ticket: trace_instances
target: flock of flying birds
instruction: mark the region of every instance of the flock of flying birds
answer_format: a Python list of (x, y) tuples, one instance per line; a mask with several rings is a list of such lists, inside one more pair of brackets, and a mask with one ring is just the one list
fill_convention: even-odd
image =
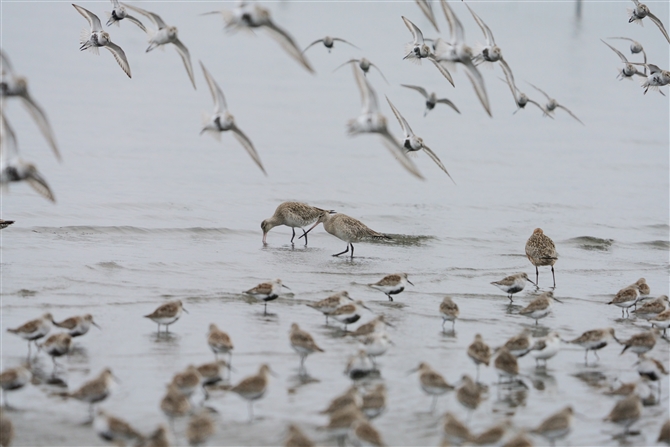
[[(464, 29), (460, 21), (447, 1), (438, 1), (449, 26), (449, 38), (424, 39), (424, 32), (405, 16), (401, 18), (413, 37), (407, 45), (405, 59), (420, 64), (423, 59), (434, 65), (450, 84), (455, 85), (451, 72), (455, 66), (462, 64), (478, 98), (489, 117), (491, 111), (485, 83), (478, 67), (482, 64), (499, 64), (518, 110), (530, 103), (540, 109), (545, 116), (552, 117), (554, 110), (561, 109), (583, 124), (575, 114), (540, 88), (528, 83), (532, 87), (547, 98), (544, 103), (531, 99), (518, 88), (512, 71), (495, 39), (491, 30), (469, 5), (464, 4), (484, 34), (485, 43), (471, 47), (466, 43)], [(395, 106), (386, 98), (401, 127), (403, 135), (399, 141), (391, 134), (386, 117), (381, 113), (377, 93), (365, 76), (373, 66), (381, 73), (378, 67), (365, 58), (347, 60), (343, 65), (351, 64), (354, 77), (361, 94), (362, 109), (360, 115), (346, 123), (349, 135), (379, 134), (384, 145), (408, 172), (419, 178), (424, 178), (407, 154), (422, 150), (451, 178), (443, 162), (412, 130), (409, 123)], [(204, 13), (222, 15), (228, 32), (263, 30), (276, 40), (287, 53), (310, 73), (315, 73), (305, 54), (307, 50), (321, 43), (330, 51), (338, 43), (357, 46), (341, 38), (328, 36), (314, 41), (302, 50), (290, 34), (274, 22), (268, 10), (255, 3), (242, 0), (234, 9)], [(191, 83), (196, 88), (195, 78), (189, 50), (179, 38), (177, 28), (166, 24), (158, 14), (132, 5), (112, 0), (113, 8), (108, 14), (107, 27), (127, 20), (149, 35), (148, 52), (165, 45), (172, 44), (181, 58)], [(20, 157), (16, 136), (3, 112), (0, 127), (0, 184), (5, 187), (11, 182), (27, 181), (39, 194), (54, 202), (55, 197), (44, 177), (33, 164), (25, 161)], [(228, 108), (223, 92), (204, 64), (199, 62), (214, 102), (214, 112), (208, 117), (200, 133), (207, 132), (219, 139), (222, 132), (231, 131), (263, 173), (267, 174), (260, 157), (251, 140), (237, 125)], [(21, 98), (59, 160), (60, 156), (54, 135), (44, 111), (30, 95), (26, 78), (15, 73), (6, 55), (2, 52), (2, 98)], [(80, 51), (87, 50), (97, 53), (99, 48), (107, 48), (126, 75), (131, 78), (131, 67), (123, 49), (114, 43), (96, 14), (78, 5), (72, 5), (87, 21), (90, 27), (82, 31)], [(644, 78), (642, 85), (645, 93), (650, 89), (657, 90), (670, 82), (670, 73), (648, 62), (641, 43), (625, 37), (617, 38), (631, 40), (630, 51), (634, 54), (643, 53), (644, 62), (630, 62), (623, 53), (604, 41), (620, 58), (624, 65), (619, 72), (620, 79), (636, 76)], [(646, 5), (634, 0), (635, 7), (629, 10), (630, 22), (642, 23), (646, 17), (655, 24), (670, 43), (665, 27)], [(428, 92), (421, 86), (401, 84), (418, 92), (425, 98), (426, 114), (438, 104), (446, 104), (459, 113), (458, 108), (449, 100)], [(416, 0), (419, 6), (434, 28), (439, 32), (438, 23), (430, 1)], [(147, 18), (153, 27), (146, 27), (138, 17)]]

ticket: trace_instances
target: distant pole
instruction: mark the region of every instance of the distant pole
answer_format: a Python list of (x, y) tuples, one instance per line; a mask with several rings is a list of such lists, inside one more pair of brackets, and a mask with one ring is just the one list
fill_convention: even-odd
[(582, 6), (582, 0), (576, 0), (576, 17), (579, 19), (581, 19)]

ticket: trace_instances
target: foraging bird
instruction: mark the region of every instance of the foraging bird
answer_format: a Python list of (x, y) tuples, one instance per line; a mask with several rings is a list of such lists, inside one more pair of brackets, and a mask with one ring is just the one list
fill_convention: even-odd
[(8, 407), (9, 406), (7, 398), (7, 391), (12, 391), (20, 389), (32, 381), (33, 375), (29, 368), (22, 366), (18, 366), (18, 367), (7, 369), (0, 373), (0, 387), (3, 391), (4, 406)]
[(470, 431), (465, 424), (458, 419), (453, 413), (447, 412), (444, 416), (444, 421), (442, 427), (443, 436), (445, 441), (458, 445), (469, 442), (473, 437)]
[(551, 266), (552, 275), (554, 284), (553, 287), (556, 287), (554, 267), (558, 257), (554, 243), (549, 237), (544, 234), (542, 229), (536, 228), (531, 236), (528, 240), (525, 247), (525, 253), (529, 260), (536, 268), (536, 279), (535, 284), (538, 285), (539, 275), (538, 266)]
[(285, 439), (284, 443), (284, 447), (314, 447), (314, 443), (294, 424), (289, 424), (288, 429), (287, 427), (288, 432)]
[(348, 303), (341, 306), (336, 309), (329, 314), (330, 317), (332, 317), (344, 325), (344, 330), (346, 331), (348, 325), (354, 323), (360, 319), (362, 313), (362, 309), (366, 309), (369, 310), (369, 308), (365, 306), (363, 302), (359, 300), (352, 303)]
[(569, 341), (569, 343), (576, 344), (585, 349), (585, 366), (587, 363), (589, 350), (593, 351), (597, 358), (600, 359), (596, 351), (605, 347), (611, 339), (612, 340), (619, 342), (615, 335), (615, 332), (613, 328), (607, 328), (603, 329), (598, 329), (586, 331), (576, 339)]
[(320, 216), (324, 213), (333, 213), (336, 211), (330, 210), (328, 211), (299, 202), (282, 202), (276, 209), (272, 217), (262, 221), (261, 226), (263, 233), (263, 244), (266, 245), (267, 233), (273, 228), (277, 226), (284, 225), (292, 228), (292, 232), (291, 245), (295, 236), (295, 228), (299, 228), (303, 230), (303, 236), (305, 236), (305, 245), (307, 245), (307, 238), (306, 233), (303, 227), (307, 226), (317, 221)]
[(190, 446), (199, 446), (204, 445), (207, 441), (215, 432), (215, 424), (211, 417), (208, 415), (206, 410), (201, 410), (200, 412), (192, 416), (188, 424), (186, 434)]
[(53, 322), (54, 325), (61, 328), (67, 329), (70, 336), (74, 337), (78, 337), (86, 334), (89, 330), (92, 325), (100, 329), (100, 326), (93, 320), (93, 316), (90, 314), (86, 314), (82, 316), (76, 316), (68, 318), (60, 322)]
[(432, 413), (435, 409), (438, 396), (445, 394), (449, 391), (454, 390), (454, 386), (447, 383), (443, 376), (434, 370), (426, 362), (421, 362), (417, 367), (409, 372), (419, 372), (419, 377), (421, 389), (427, 394), (433, 397), (431, 408)]
[(94, 420), (93, 426), (99, 436), (103, 439), (114, 442), (120, 445), (126, 445), (127, 442), (133, 442), (137, 445), (142, 445), (144, 442), (144, 436), (131, 426), (125, 421), (108, 414), (99, 408)]
[(550, 416), (546, 419), (536, 428), (530, 431), (533, 433), (538, 434), (548, 439), (553, 447), (557, 439), (565, 438), (570, 432), (574, 411), (570, 405), (562, 410)]
[(354, 250), (353, 243), (370, 240), (381, 240), (383, 239), (390, 240), (391, 237), (373, 230), (368, 227), (359, 220), (343, 214), (337, 213), (331, 216), (329, 212), (323, 212), (317, 221), (306, 233), (308, 233), (320, 223), (323, 223), (324, 229), (331, 234), (343, 241), (347, 242), (347, 246), (346, 250), (331, 256), (339, 256), (348, 252), (351, 246), (351, 257), (353, 260)]
[(110, 368), (106, 368), (96, 377), (86, 382), (73, 392), (60, 394), (61, 397), (73, 398), (82, 402), (89, 404), (89, 416), (93, 419), (93, 405), (106, 399), (112, 391), (114, 376)]
[(178, 320), (182, 316), (182, 311), (188, 313), (187, 309), (184, 309), (181, 300), (166, 302), (160, 306), (150, 314), (143, 317), (148, 318), (158, 324), (158, 334), (160, 334), (160, 326), (165, 325), (165, 332), (169, 333), (169, 326)]
[(325, 315), (326, 319), (326, 324), (328, 324), (328, 320), (330, 313), (337, 309), (339, 307), (343, 305), (348, 304), (348, 301), (354, 301), (349, 295), (348, 291), (342, 291), (334, 294), (326, 298), (315, 303), (307, 303), (307, 307), (308, 306), (321, 312)]
[(260, 301), (264, 301), (264, 315), (267, 315), (267, 302), (277, 299), (281, 293), (283, 288), (290, 290), (288, 287), (283, 284), (281, 279), (276, 279), (271, 281), (262, 283), (253, 288), (243, 292), (250, 295)]
[(661, 331), (657, 328), (652, 328), (651, 330), (633, 335), (632, 337), (625, 341), (618, 341), (624, 347), (620, 354), (622, 354), (628, 350), (635, 353), (639, 356), (651, 350), (655, 346), (658, 335)]
[(612, 422), (624, 426), (624, 436), (628, 435), (630, 426), (640, 418), (642, 407), (640, 397), (635, 394), (633, 394), (626, 398), (617, 402), (608, 415), (602, 420)]
[(537, 326), (538, 320), (547, 316), (551, 313), (553, 301), (561, 303), (561, 301), (554, 297), (552, 291), (546, 291), (537, 298), (532, 301), (525, 307), (519, 311), (519, 314), (534, 319)]
[(512, 275), (508, 276), (499, 281), (491, 282), (491, 284), (497, 287), (507, 293), (511, 304), (513, 301), (513, 294), (517, 293), (521, 291), (525, 288), (525, 283), (528, 282), (534, 284), (528, 277), (526, 273), (519, 273)]
[(16, 328), (8, 328), (7, 332), (15, 334), (28, 341), (29, 350), (28, 357), (30, 357), (31, 342), (33, 342), (47, 335), (51, 329), (53, 323), (53, 318), (50, 313), (46, 313), (37, 319), (31, 320)]
[(57, 366), (56, 357), (60, 357), (69, 353), (72, 346), (72, 337), (67, 333), (58, 333), (50, 336), (40, 345), (38, 345), (39, 349), (45, 351), (52, 359), (53, 365), (55, 370)]
[(392, 295), (401, 293), (405, 288), (407, 284), (414, 285), (410, 280), (409, 282), (407, 273), (400, 273), (394, 274), (387, 275), (376, 283), (367, 284), (371, 287), (381, 291), (387, 295), (389, 301), (393, 301)]

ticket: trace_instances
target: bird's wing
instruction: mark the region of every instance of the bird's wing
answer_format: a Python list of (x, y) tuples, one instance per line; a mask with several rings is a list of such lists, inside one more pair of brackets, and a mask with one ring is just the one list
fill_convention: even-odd
[(58, 160), (61, 161), (61, 156), (57, 147), (54, 134), (44, 112), (40, 106), (34, 101), (30, 95), (26, 93), (25, 95), (22, 95), (23, 102), (31, 116), (38, 126), (41, 132), (51, 147)]
[(454, 44), (457, 43), (464, 42), (464, 30), (462, 24), (453, 12), (445, 0), (440, 0), (446, 19), (450, 27), (450, 43)]
[(510, 88), (514, 97), (516, 103), (517, 99), (516, 91), (518, 90), (516, 86), (513, 74), (509, 66), (504, 59), (500, 58), (499, 62), (505, 76), (506, 82)]
[(200, 65), (204, 75), (207, 83), (214, 102), (214, 113), (217, 114), (222, 113), (227, 110), (227, 104), (223, 93), (219, 86), (205, 67), (203, 63), (200, 60)]
[(459, 110), (453, 102), (448, 99), (444, 98), (443, 98), (436, 100), (436, 103), (440, 103), (445, 104), (449, 106), (455, 110), (456, 112), (460, 114), (460, 112)]
[(402, 129), (405, 138), (407, 138), (414, 134), (411, 128), (408, 123), (387, 97), (386, 96), (387, 101), (390, 106)]
[(556, 106), (566, 111), (568, 113), (575, 119), (583, 125), (585, 124), (575, 115), (568, 109), (560, 104)]
[(138, 26), (140, 29), (146, 33), (147, 31), (146, 27), (136, 18), (130, 15), (126, 15), (125, 19), (126, 19)]
[(338, 38), (333, 38), (333, 41), (337, 41), (345, 43), (351, 46), (360, 50), (360, 48), (353, 44), (349, 42), (344, 39)]
[(400, 144), (387, 131), (380, 134), (384, 145), (399, 162), (412, 174), (418, 178), (423, 180), (424, 178), (418, 170), (414, 163), (412, 162), (404, 151)]
[(548, 114), (547, 111), (542, 105), (535, 101), (531, 99), (528, 99), (528, 103), (530, 103), (536, 105), (544, 114), (544, 115), (554, 119), (552, 115)]
[(416, 0), (416, 2), (422, 11), (434, 27), (439, 33), (439, 29), (430, 3), (426, 0)]
[(34, 169), (26, 180), (28, 183), (34, 190), (47, 199), (55, 203), (55, 198), (45, 179), (41, 175), (41, 174)]
[(247, 136), (234, 124), (233, 125), (232, 129), (233, 134), (242, 145), (254, 161), (266, 176), (268, 175), (263, 166), (259, 156), (253, 145)]
[(88, 10), (78, 5), (74, 4), (73, 3), (73, 7), (85, 18), (86, 18), (89, 23), (92, 32), (98, 32), (103, 30), (101, 23), (99, 19), (95, 14)]
[(431, 149), (424, 145), (423, 144), (423, 149), (436, 164), (447, 174), (454, 184), (456, 184), (456, 183), (448, 172), (446, 168), (438, 157)]
[(540, 92), (549, 100), (551, 99), (548, 94), (539, 88), (527, 81), (526, 81), (529, 85)]
[(4, 114), (4, 111), (0, 110), (0, 158), (4, 164), (5, 162), (18, 157), (18, 146), (15, 133), (9, 124)]
[(183, 61), (183, 62), (193, 86), (196, 88), (193, 70), (190, 58), (190, 54), (188, 50), (184, 44), (177, 38), (172, 42), (175, 46), (179, 54)]
[(455, 86), (451, 75), (447, 69), (434, 58), (430, 55), (427, 59), (431, 61), (445, 78), (449, 81), (452, 86)]
[(413, 42), (415, 45), (418, 44), (424, 44), (424, 40), (423, 35), (421, 31), (418, 27), (405, 17), (401, 16), (405, 24), (412, 34), (413, 36)]
[(378, 111), (379, 107), (375, 91), (372, 88), (365, 77), (361, 69), (354, 64), (352, 64), (355, 79), (361, 95), (362, 106), (362, 113), (373, 113)]
[(115, 44), (110, 41), (105, 46), (112, 54), (119, 65), (129, 78), (131, 78), (131, 71), (125, 54), (123, 50), (119, 46)]
[(419, 86), (409, 85), (405, 84), (401, 84), (401, 86), (418, 91), (421, 94), (427, 99), (428, 98), (428, 94), (426, 90), (423, 88)]
[(307, 46), (302, 52), (303, 53), (305, 53), (308, 49), (317, 44), (324, 41), (322, 40), (324, 39), (318, 39)]
[(470, 8), (468, 4), (465, 5), (471, 13), (474, 19), (484, 34), (487, 42), (487, 46), (491, 46), (495, 45), (494, 37), (490, 29), (476, 13)]
[(377, 69), (380, 74), (387, 84), (389, 84), (388, 80), (386, 78), (382, 72), (376, 65), (371, 62), (370, 61), (370, 66), (371, 66)]
[(159, 30), (167, 26), (165, 22), (161, 18), (160, 16), (156, 14), (133, 5), (127, 4), (123, 4), (123, 6), (127, 7), (149, 18)]
[(490, 107), (485, 87), (483, 78), (478, 70), (470, 60), (467, 60), (464, 64), (466, 68), (466, 74), (470, 80), (473, 86), (478, 97), (485, 109), (488, 115), (491, 116)]
[(13, 75), (13, 70), (10, 62), (5, 53), (0, 49), (0, 53), (1, 71), (2, 75), (7, 74)]
[(620, 58), (622, 62), (627, 63), (629, 63), (628, 62), (625, 56), (618, 50), (607, 43), (603, 40), (601, 38), (601, 41), (616, 53)]
[(311, 73), (314, 73), (314, 70), (304, 56), (291, 36), (282, 29), (278, 27), (271, 22), (262, 25), (269, 33), (289, 54), (292, 57), (297, 61)]
[(670, 42), (670, 37), (662, 22), (655, 15), (650, 12), (647, 15), (651, 21), (656, 24), (668, 42), (669, 44)]

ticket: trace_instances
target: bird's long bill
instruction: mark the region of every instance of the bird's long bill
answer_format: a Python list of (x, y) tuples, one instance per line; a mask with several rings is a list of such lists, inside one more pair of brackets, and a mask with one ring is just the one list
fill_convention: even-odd
[(361, 304), (361, 308), (362, 307), (370, 311), (372, 310), (363, 304)]
[(303, 237), (307, 234), (313, 229), (321, 223), (321, 222), (317, 220), (317, 222), (311, 227), (302, 235), (299, 238), (299, 239)]
[(279, 375), (278, 374), (268, 367), (268, 370), (269, 374), (276, 378), (279, 378)]
[(385, 321), (384, 324), (387, 326), (391, 327), (395, 327), (394, 325), (390, 323)]
[(287, 289), (290, 290), (292, 290), (290, 288), (283, 284), (282, 283), (282, 287)]
[(111, 375), (112, 379), (119, 384), (123, 383), (120, 380), (116, 375), (112, 374)]
[(186, 309), (182, 307), (182, 310), (188, 314), (189, 313)]
[(92, 321), (91, 320), (91, 324), (92, 324), (100, 330), (102, 330), (102, 329), (96, 322)]
[(562, 301), (557, 299), (557, 298), (554, 297), (553, 299), (559, 303), (563, 304), (563, 302)]
[(408, 278), (407, 281), (410, 285), (414, 286), (414, 285), (411, 281), (410, 282)]

